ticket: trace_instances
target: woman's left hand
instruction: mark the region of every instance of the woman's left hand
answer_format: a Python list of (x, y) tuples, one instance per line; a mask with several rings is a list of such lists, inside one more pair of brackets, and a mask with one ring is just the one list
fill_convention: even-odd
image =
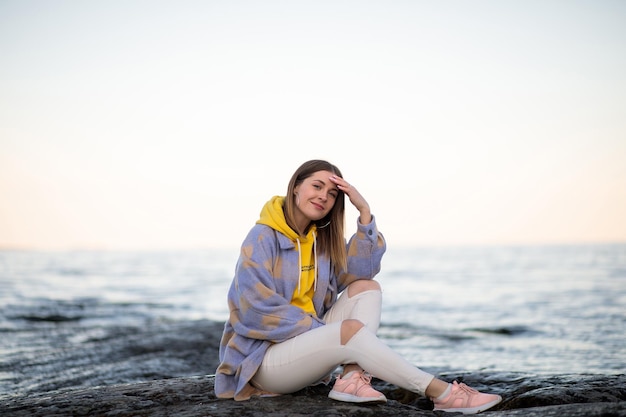
[(371, 221), (371, 214), (369, 205), (362, 195), (361, 195), (357, 189), (342, 178), (334, 175), (330, 177), (331, 181), (336, 184), (339, 189), (347, 195), (351, 203), (358, 210), (360, 214), (360, 220), (361, 224), (369, 224)]

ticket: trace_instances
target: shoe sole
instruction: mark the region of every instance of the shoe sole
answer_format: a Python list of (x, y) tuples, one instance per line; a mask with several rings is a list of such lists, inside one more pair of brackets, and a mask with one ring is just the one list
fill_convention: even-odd
[(350, 394), (342, 393), (334, 391), (331, 391), (328, 395), (329, 398), (339, 401), (345, 402), (360, 403), (371, 402), (378, 403), (382, 403), (387, 402), (386, 396), (376, 397), (358, 397)]
[(469, 408), (460, 408), (440, 409), (434, 408), (433, 411), (455, 412), (459, 412), (463, 414), (476, 414), (486, 410), (496, 405), (502, 401), (501, 397), (490, 402), (477, 407)]

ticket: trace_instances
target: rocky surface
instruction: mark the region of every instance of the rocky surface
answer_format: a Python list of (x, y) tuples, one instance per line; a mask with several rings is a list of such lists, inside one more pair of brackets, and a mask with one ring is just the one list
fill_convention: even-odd
[[(68, 340), (55, 340), (52, 347), (50, 337), (29, 355), (5, 354), (0, 362), (0, 374), (4, 375), (4, 392), (0, 392), (0, 416), (176, 416), (180, 417), (213, 416), (428, 416), (451, 414), (432, 411), (432, 403), (423, 397), (378, 380), (373, 381), (376, 388), (385, 393), (389, 400), (385, 405), (362, 405), (337, 402), (326, 397), (331, 386), (314, 386), (290, 395), (239, 402), (217, 399), (213, 390), (213, 373), (217, 364), (217, 346), (222, 328), (222, 324), (203, 321), (177, 323), (153, 323), (140, 329), (122, 327), (95, 332), (91, 329), (83, 336), (78, 328), (68, 330)], [(504, 399), (502, 403), (482, 414), (496, 416), (626, 416), (626, 375), (549, 375), (508, 372), (458, 372), (437, 373), (445, 380), (458, 379), (477, 389), (501, 394)], [(53, 337), (62, 339), (64, 334), (57, 329)]]
[[(258, 416), (269, 415), (281, 417), (295, 416), (431, 416), (445, 413), (432, 411), (432, 403), (424, 398), (401, 389), (376, 381), (375, 386), (386, 394), (390, 400), (385, 404), (367, 405), (340, 403), (326, 397), (329, 387), (323, 386), (311, 387), (293, 394), (272, 398), (254, 398), (248, 401), (238, 402), (216, 398), (213, 391), (213, 376), (198, 376), (194, 377), (175, 378), (137, 383), (56, 391), (28, 396), (16, 396), (5, 401), (0, 407), (0, 416), (162, 416), (194, 417), (207, 416)], [(607, 416), (626, 416), (626, 378), (622, 376), (582, 376), (538, 377), (511, 374), (507, 376), (471, 375), (462, 378), (468, 383), (504, 395), (504, 402), (483, 414), (495, 416)], [(477, 378), (486, 382), (480, 384)]]

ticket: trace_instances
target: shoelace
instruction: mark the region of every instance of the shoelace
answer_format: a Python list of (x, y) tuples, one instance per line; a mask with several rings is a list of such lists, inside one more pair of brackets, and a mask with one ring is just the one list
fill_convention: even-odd
[(360, 378), (365, 384), (370, 385), (371, 385), (371, 383), (372, 375), (366, 372), (362, 372), (360, 375)]
[(466, 392), (471, 395), (474, 395), (478, 393), (478, 391), (470, 387), (463, 383), (457, 383), (457, 386), (462, 390)]

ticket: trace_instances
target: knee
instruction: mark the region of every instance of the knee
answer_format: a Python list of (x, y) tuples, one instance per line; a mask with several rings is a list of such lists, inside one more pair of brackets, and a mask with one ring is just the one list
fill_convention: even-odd
[(347, 344), (350, 339), (362, 328), (365, 326), (361, 321), (354, 319), (347, 319), (342, 321), (341, 328), (341, 344), (343, 345)]
[(377, 281), (373, 280), (356, 280), (348, 286), (348, 296), (351, 297), (357, 294), (367, 291), (372, 290), (376, 290), (381, 291), (381, 286)]

